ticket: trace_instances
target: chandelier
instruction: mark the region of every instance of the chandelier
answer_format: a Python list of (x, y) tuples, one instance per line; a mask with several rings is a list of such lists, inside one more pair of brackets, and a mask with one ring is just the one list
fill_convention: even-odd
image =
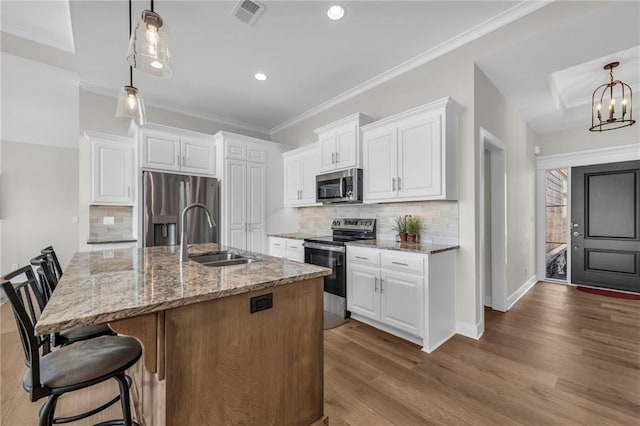
[[(614, 80), (613, 73), (613, 69), (619, 65), (619, 62), (613, 62), (604, 66), (604, 70), (609, 70), (610, 82), (597, 87), (592, 94), (592, 125), (589, 130), (598, 132), (616, 129), (633, 125), (635, 122), (632, 117), (632, 91), (629, 85), (619, 80)], [(603, 112), (603, 105), (607, 110)]]

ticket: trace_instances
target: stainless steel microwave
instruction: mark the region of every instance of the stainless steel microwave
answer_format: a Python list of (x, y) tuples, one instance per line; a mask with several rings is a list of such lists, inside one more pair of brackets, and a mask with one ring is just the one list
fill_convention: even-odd
[(321, 203), (362, 203), (363, 188), (362, 184), (363, 170), (354, 168), (346, 170), (318, 175), (316, 177), (316, 202)]

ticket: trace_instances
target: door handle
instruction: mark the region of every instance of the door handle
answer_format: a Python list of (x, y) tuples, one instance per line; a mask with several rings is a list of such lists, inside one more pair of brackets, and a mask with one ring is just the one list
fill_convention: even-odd
[(382, 282), (383, 284), (383, 280), (384, 279), (380, 278), (380, 293), (383, 293), (384, 290), (383, 289)]
[(337, 165), (338, 162), (338, 152), (336, 152), (335, 155), (335, 161)]
[(398, 191), (402, 190), (401, 189), (401, 179), (399, 176), (397, 179), (397, 183)]
[(577, 231), (574, 231), (573, 234), (574, 237), (577, 237), (582, 235), (584, 234)]
[(396, 179), (394, 176), (392, 179), (392, 191), (396, 191)]
[(376, 292), (377, 294), (378, 288), (378, 279), (376, 276), (374, 279), (374, 292)]
[(332, 152), (332, 164), (335, 164), (335, 154), (336, 153)]

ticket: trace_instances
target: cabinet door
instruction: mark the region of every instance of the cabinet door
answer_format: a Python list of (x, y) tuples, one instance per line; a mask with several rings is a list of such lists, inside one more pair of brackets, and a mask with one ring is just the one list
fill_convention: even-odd
[(388, 325), (416, 336), (423, 337), (423, 306), (424, 278), (425, 277), (382, 270), (380, 287), (381, 295), (381, 321)]
[(348, 266), (347, 289), (347, 307), (349, 311), (375, 320), (379, 320), (380, 304), (380, 298), (379, 287), (380, 283), (379, 270), (377, 269), (358, 266), (352, 267)]
[(324, 172), (331, 171), (335, 170), (336, 166), (335, 161), (336, 144), (335, 131), (328, 131), (330, 132), (323, 133), (319, 135), (320, 163), (319, 168), (319, 172)]
[(398, 198), (431, 197), (439, 197), (442, 193), (442, 163), (441, 114), (431, 114), (427, 117), (423, 117), (418, 121), (410, 122), (398, 127)]
[(336, 168), (338, 169), (355, 168), (358, 164), (358, 151), (357, 140), (358, 127), (355, 123), (336, 128), (336, 151), (335, 158)]
[(213, 140), (209, 141), (193, 139), (187, 139), (183, 138), (181, 141), (181, 156), (182, 160), (181, 169), (184, 172), (213, 176), (215, 175), (215, 149)]
[(92, 159), (92, 190), (91, 203), (104, 203), (133, 205), (134, 201), (133, 178), (133, 148), (130, 144), (112, 141), (96, 139), (91, 139)]
[(289, 157), (284, 160), (284, 203), (285, 207), (292, 206), (298, 206), (301, 202), (300, 192), (301, 190), (300, 181), (302, 174), (302, 159)]
[(265, 210), (265, 200), (266, 178), (265, 166), (251, 163), (247, 163), (247, 187), (246, 191), (247, 201), (247, 244), (246, 249), (252, 251), (262, 253), (266, 252), (265, 241), (266, 237)]
[(301, 171), (301, 183), (300, 187), (301, 193), (300, 205), (316, 205), (316, 175), (318, 174), (319, 162), (317, 151), (313, 150), (312, 152), (302, 158)]
[(179, 160), (181, 155), (180, 142), (179, 138), (171, 135), (142, 130), (141, 135), (142, 140), (141, 147), (142, 154), (141, 157), (141, 164), (143, 168), (147, 168), (166, 171), (180, 171), (180, 162)]
[(231, 160), (226, 160), (225, 180), (226, 180), (227, 197), (226, 214), (227, 237), (224, 244), (241, 249), (246, 249), (246, 222), (246, 214), (247, 208), (246, 204), (247, 198), (247, 164), (245, 161)]
[(396, 127), (390, 127), (363, 134), (363, 149), (364, 159), (363, 163), (364, 173), (364, 201), (393, 200), (397, 198), (397, 139)]

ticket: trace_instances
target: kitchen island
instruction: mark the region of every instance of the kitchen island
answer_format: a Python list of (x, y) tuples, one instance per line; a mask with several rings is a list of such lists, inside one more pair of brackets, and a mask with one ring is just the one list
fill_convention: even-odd
[(206, 266), (191, 260), (180, 264), (177, 247), (157, 247), (76, 253), (36, 325), (36, 333), (44, 334), (76, 326), (105, 323), (119, 333), (136, 337), (144, 347), (143, 361), (131, 372), (133, 377), (132, 395), (138, 422), (148, 425), (267, 424), (308, 425), (323, 421), (323, 306), (322, 301), (323, 277), (331, 273), (329, 269), (259, 254), (245, 252), (212, 244), (197, 244), (189, 248), (190, 256), (227, 250), (241, 254), (261, 257), (262, 261), (240, 265), (217, 267)]

